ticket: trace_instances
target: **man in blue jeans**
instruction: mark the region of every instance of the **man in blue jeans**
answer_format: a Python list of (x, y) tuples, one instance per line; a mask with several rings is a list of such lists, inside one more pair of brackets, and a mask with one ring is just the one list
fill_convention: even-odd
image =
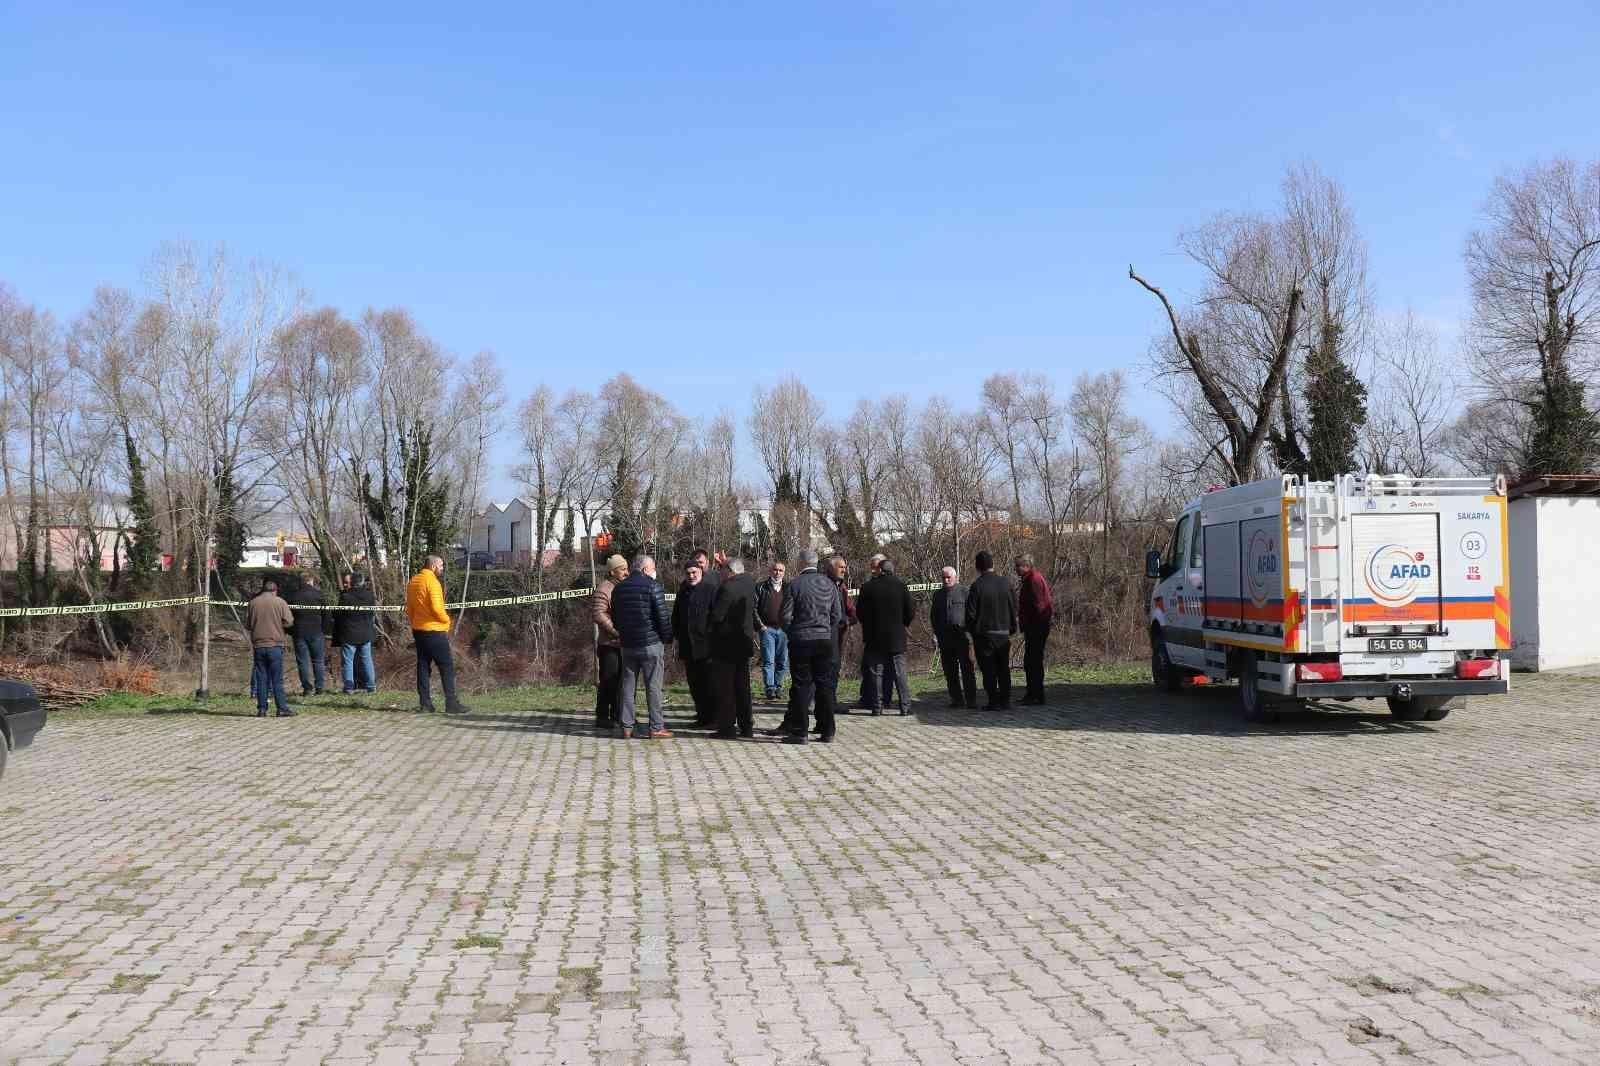
[(761, 583), (756, 592), (756, 616), (759, 623), (765, 700), (772, 701), (781, 698), (783, 686), (788, 670), (788, 638), (783, 628), (782, 617), (786, 570), (785, 562), (773, 562), (769, 578)]
[(277, 595), (276, 582), (269, 580), (264, 583), (261, 593), (251, 600), (246, 610), (246, 625), (250, 633), (253, 651), (252, 690), (257, 704), (257, 717), (266, 717), (269, 691), (275, 701), (278, 717), (292, 717), (296, 713), (289, 707), (283, 681), (283, 660), (288, 628), (293, 622), (293, 616), (287, 603)]
[(350, 576), (351, 586), (340, 593), (340, 606), (350, 609), (338, 611), (334, 618), (334, 638), (340, 648), (344, 694), (351, 694), (358, 687), (369, 693), (374, 692), (376, 687), (372, 650), (372, 643), (375, 636), (375, 599), (365, 573), (357, 572)]
[(292, 606), (293, 620), (291, 634), (294, 644), (299, 678), (304, 696), (323, 695), (325, 683), (325, 636), (327, 625), (326, 599), (314, 575), (307, 574), (299, 591), (295, 593)]

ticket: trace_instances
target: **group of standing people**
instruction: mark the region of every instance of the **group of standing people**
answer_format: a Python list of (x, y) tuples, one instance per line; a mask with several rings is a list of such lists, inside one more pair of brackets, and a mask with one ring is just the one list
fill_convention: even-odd
[[(852, 602), (845, 559), (835, 555), (824, 570), (817, 552), (800, 552), (800, 573), (790, 582), (782, 561), (758, 584), (745, 574), (743, 561), (696, 551), (687, 564), (671, 612), (652, 557), (640, 554), (631, 565), (618, 554), (607, 559), (607, 574), (591, 595), (591, 613), (597, 632), (598, 677), (595, 728), (635, 735), (635, 693), (644, 687), (648, 714), (647, 737), (669, 738), (662, 709), (666, 647), (676, 644), (695, 708), (695, 725), (727, 738), (754, 736), (750, 662), (759, 648), (765, 699), (779, 700), (786, 674), (792, 677), (784, 724), (767, 732), (791, 743), (806, 743), (809, 734), (831, 743), (836, 735), (837, 692), (845, 635), (852, 625), (862, 626), (863, 649), (859, 706), (876, 715), (890, 708), (908, 714), (907, 635), (915, 610), (908, 586), (896, 576), (893, 562), (878, 554), (869, 562), (873, 573)], [(982, 676), (988, 710), (1011, 707), (1010, 647), (1019, 631), (1024, 639), (1025, 704), (1044, 704), (1044, 654), (1054, 614), (1050, 585), (1025, 554), (1014, 559), (1018, 588), (995, 572), (990, 552), (976, 555), (977, 581), (963, 589), (953, 566), (945, 568), (929, 613), (953, 707), (977, 708), (976, 675)]]
[[(791, 680), (783, 726), (766, 731), (790, 743), (806, 743), (809, 734), (831, 743), (836, 735), (837, 689), (846, 633), (859, 624), (863, 635), (859, 706), (876, 716), (889, 708), (909, 714), (910, 692), (906, 668), (907, 632), (914, 619), (914, 600), (889, 559), (877, 554), (869, 562), (872, 574), (853, 602), (848, 589), (848, 565), (840, 555), (823, 562), (810, 549), (799, 553), (800, 573), (790, 582), (785, 564), (777, 561), (759, 585), (745, 572), (744, 560), (696, 551), (687, 565), (671, 612), (652, 557), (641, 553), (632, 563), (614, 554), (590, 599), (598, 663), (595, 727), (634, 736), (636, 691), (644, 688), (648, 719), (643, 735), (670, 739), (663, 714), (666, 647), (676, 645), (694, 702), (695, 724), (727, 739), (754, 736), (751, 660), (761, 654), (764, 699), (781, 700), (786, 676)], [(988, 711), (1011, 707), (1010, 646), (1019, 631), (1024, 641), (1025, 689), (1021, 704), (1044, 704), (1044, 657), (1054, 612), (1050, 586), (1026, 554), (1014, 559), (1017, 587), (996, 573), (987, 551), (976, 555), (977, 580), (963, 589), (954, 567), (945, 567), (929, 612), (952, 707), (977, 708), (976, 675), (982, 677)], [(308, 575), (287, 602), (270, 578), (247, 606), (245, 622), (253, 644), (252, 691), (260, 717), (274, 700), (279, 717), (293, 716), (284, 687), (284, 650), (293, 645), (303, 695), (324, 693), (328, 640), (340, 648), (343, 693), (377, 689), (371, 646), (376, 634), (375, 600), (364, 573), (342, 574), (338, 610), (331, 610), (314, 576)], [(416, 649), (417, 689), (421, 710), (432, 711), (431, 674), (437, 668), (449, 715), (468, 712), (458, 696), (442, 583), (443, 559), (433, 554), (406, 586), (405, 609)]]
[[(251, 689), (259, 717), (266, 716), (270, 699), (280, 717), (293, 717), (296, 712), (290, 707), (284, 681), (284, 654), (292, 645), (303, 698), (324, 695), (327, 683), (327, 647), (330, 642), (340, 650), (340, 671), (343, 694), (376, 692), (377, 682), (372, 646), (376, 636), (376, 600), (365, 573), (349, 572), (341, 575), (337, 610), (332, 610), (314, 575), (305, 575), (288, 600), (279, 595), (277, 581), (269, 577), (246, 607), (245, 623), (253, 649)], [(441, 556), (429, 555), (422, 569), (407, 582), (405, 609), (416, 649), (418, 697), (422, 711), (434, 711), (430, 688), (432, 670), (438, 669), (449, 715), (468, 712), (458, 697), (449, 634), (451, 625), (440, 579), (444, 566)]]
[(278, 595), (277, 581), (267, 578), (258, 594), (246, 606), (245, 626), (250, 635), (253, 650), (251, 688), (259, 716), (266, 716), (269, 698), (281, 717), (292, 717), (284, 682), (284, 654), (292, 645), (303, 698), (323, 695), (327, 681), (327, 648), (330, 643), (340, 649), (342, 693), (377, 690), (372, 645), (376, 635), (375, 598), (363, 572), (341, 574), (338, 612), (329, 610), (327, 600), (314, 575), (306, 575), (288, 601)]

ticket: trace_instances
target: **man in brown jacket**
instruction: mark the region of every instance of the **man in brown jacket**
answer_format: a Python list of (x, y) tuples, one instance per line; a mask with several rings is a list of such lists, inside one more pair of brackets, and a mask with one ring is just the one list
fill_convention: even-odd
[(611, 597), (616, 585), (628, 576), (628, 564), (621, 555), (612, 555), (606, 561), (607, 575), (593, 592), (591, 599), (592, 618), (596, 629), (596, 654), (598, 662), (598, 675), (595, 714), (595, 726), (597, 730), (610, 730), (617, 720), (617, 702), (622, 668), (621, 640), (611, 616)]
[(276, 583), (270, 579), (265, 582), (262, 590), (246, 607), (246, 624), (251, 636), (253, 651), (252, 691), (256, 698), (258, 718), (267, 716), (267, 700), (269, 691), (275, 701), (277, 717), (292, 717), (296, 713), (289, 707), (283, 680), (283, 658), (288, 629), (293, 623), (293, 615), (286, 601), (278, 596)]

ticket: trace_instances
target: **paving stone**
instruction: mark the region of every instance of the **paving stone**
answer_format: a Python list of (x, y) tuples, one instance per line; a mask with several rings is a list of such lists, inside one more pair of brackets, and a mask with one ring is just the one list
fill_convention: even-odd
[(379, 711), (271, 722), (221, 717), (58, 718), (8, 770), (1, 797), (28, 817), (0, 820), (0, 1063), (244, 1062), (788, 1064), (1179, 1063), (1591, 1063), (1600, 1044), (1600, 806), (1600, 682), (1520, 676), (1510, 697), (1478, 700), (1440, 724), (1398, 724), (1369, 706), (1292, 714), (1276, 727), (1240, 727), (1223, 691), (1170, 695), (1131, 687), (1057, 686), (1050, 707), (996, 715), (922, 708), (912, 719), (847, 717), (832, 747), (717, 742), (684, 730), (673, 743), (625, 743), (590, 732), (584, 708), (445, 719)]

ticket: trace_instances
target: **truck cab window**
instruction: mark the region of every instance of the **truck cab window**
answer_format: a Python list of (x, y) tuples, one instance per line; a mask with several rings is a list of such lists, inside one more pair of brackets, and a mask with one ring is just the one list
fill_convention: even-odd
[(1197, 512), (1194, 517), (1191, 534), (1192, 546), (1190, 552), (1189, 568), (1194, 569), (1200, 569), (1203, 565), (1204, 529), (1199, 520)]
[(1175, 530), (1172, 545), (1161, 569), (1163, 579), (1181, 568), (1188, 549), (1191, 515), (1185, 514), (1180, 520)]

